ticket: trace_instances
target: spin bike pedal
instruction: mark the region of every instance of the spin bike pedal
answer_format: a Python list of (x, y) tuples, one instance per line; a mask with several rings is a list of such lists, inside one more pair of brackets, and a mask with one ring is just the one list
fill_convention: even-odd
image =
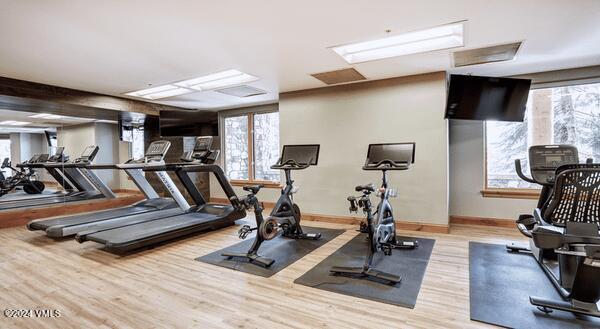
[(238, 234), (238, 235), (240, 239), (244, 239), (249, 235), (251, 231), (258, 229), (256, 228), (252, 228), (248, 225), (241, 226), (243, 227), (239, 229)]
[(393, 246), (390, 244), (382, 244), (380, 247), (385, 256), (390, 256), (392, 253)]

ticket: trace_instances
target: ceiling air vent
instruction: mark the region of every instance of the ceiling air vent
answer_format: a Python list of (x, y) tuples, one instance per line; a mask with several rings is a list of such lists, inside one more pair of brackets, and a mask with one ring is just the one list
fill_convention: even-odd
[(339, 70), (320, 73), (312, 74), (310, 75), (328, 85), (338, 84), (342, 83), (355, 82), (353, 81), (367, 80), (363, 75), (353, 68)]
[(459, 67), (480, 64), (495, 62), (506, 61), (514, 59), (522, 43), (520, 41), (516, 43), (512, 43), (492, 46), (488, 47), (458, 51), (453, 53), (455, 67)]
[(247, 97), (261, 95), (266, 94), (267, 92), (263, 90), (249, 86), (250, 85), (240, 85), (242, 86), (238, 86), (227, 88), (216, 90), (216, 92), (238, 97)]

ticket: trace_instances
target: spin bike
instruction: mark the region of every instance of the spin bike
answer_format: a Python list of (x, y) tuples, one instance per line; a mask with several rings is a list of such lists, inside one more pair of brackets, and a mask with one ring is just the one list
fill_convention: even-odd
[[(357, 212), (360, 207), (366, 215), (366, 222), (361, 223), (361, 231), (367, 231), (368, 250), (363, 267), (334, 266), (329, 271), (334, 275), (341, 275), (356, 276), (392, 285), (396, 285), (401, 281), (401, 277), (395, 274), (383, 272), (373, 268), (373, 257), (376, 252), (381, 251), (387, 256), (391, 255), (393, 249), (413, 249), (418, 247), (418, 241), (401, 241), (397, 239), (395, 222), (389, 198), (396, 196), (396, 192), (389, 187), (387, 170), (408, 170), (414, 162), (414, 155), (415, 143), (398, 143), (396, 144), (370, 144), (365, 164), (362, 170), (380, 170), (383, 174), (381, 187), (377, 190), (373, 184), (355, 186), (355, 190), (362, 193), (361, 197), (351, 196), (346, 199), (350, 202), (350, 212)], [(369, 196), (375, 192), (381, 198), (375, 213)]]
[(264, 241), (271, 240), (280, 235), (287, 238), (317, 240), (321, 238), (321, 233), (305, 233), (300, 225), (301, 213), (298, 205), (293, 202), (293, 194), (297, 192), (298, 188), (293, 186), (294, 182), (291, 178), (291, 170), (302, 170), (318, 163), (319, 145), (284, 145), (281, 157), (270, 169), (284, 170), (285, 174), (286, 184), (282, 190), (281, 195), (268, 218), (264, 219), (263, 214), (264, 207), (255, 196), (263, 186), (259, 185), (243, 186), (244, 190), (251, 193), (239, 202), (246, 210), (253, 209), (256, 218), (257, 226), (253, 228), (245, 224), (238, 232), (239, 238), (244, 239), (253, 231), (257, 231), (255, 239), (249, 250), (245, 253), (225, 253), (221, 254), (228, 259), (240, 258), (245, 259), (252, 263), (269, 268), (276, 260), (260, 256), (258, 250)]
[[(43, 192), (45, 188), (45, 184), (42, 182), (36, 179), (37, 175), (33, 170), (22, 168), (18, 170), (11, 165), (9, 158), (5, 158), (2, 163), (0, 169), (8, 168), (12, 170), (14, 176), (6, 177), (0, 180), (0, 197), (10, 192), (17, 187), (21, 186), (24, 192), (28, 194), (39, 194)], [(36, 156), (29, 161), (25, 161), (26, 164), (36, 158)]]

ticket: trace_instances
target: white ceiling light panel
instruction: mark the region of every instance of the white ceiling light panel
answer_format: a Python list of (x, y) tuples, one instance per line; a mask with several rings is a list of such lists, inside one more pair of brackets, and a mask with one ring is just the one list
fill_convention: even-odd
[(125, 95), (153, 100), (181, 95), (198, 91), (214, 90), (239, 85), (258, 80), (259, 78), (235, 69), (232, 69), (196, 78), (160, 86), (127, 93)]
[(30, 115), (29, 117), (33, 118), (44, 119), (59, 119), (63, 117), (61, 115), (57, 115), (44, 113), (39, 113), (41, 114)]
[(1, 121), (0, 124), (1, 125), (20, 126), (31, 124), (30, 122), (18, 121), (8, 120), (6, 121)]
[(396, 35), (379, 39), (333, 47), (331, 49), (343, 58), (348, 64), (353, 64), (406, 55), (415, 54), (438, 50), (460, 47), (464, 45), (464, 27), (463, 22), (454, 23), (430, 28)]
[(193, 92), (193, 90), (187, 89), (171, 84), (166, 85), (150, 88), (132, 92), (126, 93), (125, 95), (153, 100), (170, 97), (181, 95)]
[(255, 81), (259, 79), (258, 78), (249, 74), (242, 72), (238, 70), (232, 69), (204, 76), (175, 83), (175, 85), (200, 91), (207, 90), (211, 90), (233, 86)]

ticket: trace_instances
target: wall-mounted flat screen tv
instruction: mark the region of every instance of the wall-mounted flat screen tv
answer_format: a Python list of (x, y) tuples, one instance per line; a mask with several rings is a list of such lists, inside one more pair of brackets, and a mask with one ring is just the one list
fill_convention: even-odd
[(213, 111), (189, 110), (191, 111), (171, 111), (160, 111), (159, 119), (160, 131), (161, 136), (219, 136), (218, 125), (218, 113)]
[(514, 121), (521, 122), (523, 121), (529, 92), (532, 80), (526, 79), (503, 78), (465, 75), (450, 75), (445, 118), (454, 119), (477, 120)]

